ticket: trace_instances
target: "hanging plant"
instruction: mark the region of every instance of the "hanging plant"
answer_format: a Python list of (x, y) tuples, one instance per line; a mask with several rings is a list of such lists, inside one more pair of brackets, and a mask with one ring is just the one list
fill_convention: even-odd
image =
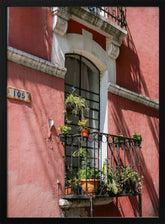
[(60, 141), (65, 142), (67, 137), (67, 135), (71, 129), (72, 128), (66, 125), (65, 126), (61, 125), (59, 125), (61, 126), (57, 129), (61, 131), (61, 134), (59, 134), (60, 140)]
[(66, 116), (66, 121), (67, 123), (71, 123), (71, 116), (74, 115), (76, 116), (77, 115), (81, 112), (81, 116), (83, 117), (83, 110), (87, 110), (89, 109), (86, 102), (85, 98), (79, 97), (81, 96), (76, 95), (75, 90), (75, 88), (72, 88), (72, 92), (69, 94), (67, 96), (65, 100), (65, 108), (64, 112)]

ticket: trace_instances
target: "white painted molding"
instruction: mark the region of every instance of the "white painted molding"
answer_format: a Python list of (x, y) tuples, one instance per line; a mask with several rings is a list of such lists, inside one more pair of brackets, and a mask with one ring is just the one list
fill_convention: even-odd
[(107, 52), (110, 57), (116, 60), (118, 58), (120, 51), (119, 47), (116, 45), (112, 43), (108, 45), (107, 48)]
[(54, 17), (53, 28), (54, 32), (59, 34), (63, 36), (66, 32), (68, 27), (68, 21), (66, 21), (66, 20), (62, 18), (57, 15)]
[(121, 87), (118, 85), (114, 84), (110, 82), (108, 84), (108, 91), (116, 95), (129, 99), (129, 100), (137, 102), (149, 107), (153, 108), (157, 110), (159, 110), (159, 102), (143, 95), (129, 90), (125, 88)]
[(66, 32), (68, 27), (68, 21), (70, 18), (70, 14), (65, 10), (64, 9), (66, 8), (60, 7), (53, 7), (52, 10), (52, 14), (54, 19), (53, 20), (53, 28), (54, 32), (60, 34), (62, 36), (67, 33)]
[(53, 23), (53, 27), (54, 33), (61, 35), (59, 36), (63, 36), (67, 33), (68, 21), (70, 19), (72, 19), (96, 31), (102, 34), (106, 37), (106, 49), (107, 53), (112, 59), (116, 60), (119, 55), (120, 51), (119, 47), (121, 46), (123, 38), (127, 35), (127, 31), (103, 16), (98, 14), (93, 13), (89, 11), (88, 7), (52, 7)]
[(77, 21), (82, 23), (83, 20), (85, 25), (101, 33), (107, 37), (112, 38), (112, 41), (115, 45), (120, 46), (121, 46), (123, 38), (127, 35), (127, 31), (122, 28), (118, 25), (109, 20), (103, 16), (95, 14), (90, 11), (89, 11), (88, 7), (66, 7), (66, 10), (70, 13), (71, 17), (72, 18)]
[(22, 65), (39, 71), (45, 73), (64, 79), (66, 71), (67, 71), (65, 67), (61, 67), (57, 64), (54, 64), (48, 61), (30, 54), (20, 50), (14, 48), (9, 46), (7, 52), (7, 59), (11, 61)]

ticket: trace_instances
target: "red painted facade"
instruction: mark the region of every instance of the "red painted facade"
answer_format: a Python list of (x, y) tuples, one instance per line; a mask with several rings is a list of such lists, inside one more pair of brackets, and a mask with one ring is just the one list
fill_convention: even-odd
[[(63, 80), (58, 78), (54, 82), (54, 77), (36, 71), (17, 64), (12, 62), (8, 62), (8, 86), (20, 87), (22, 89), (28, 90), (31, 94), (31, 103), (25, 103), (11, 99), (8, 99), (8, 177), (8, 217), (58, 217), (60, 214), (60, 208), (57, 206), (59, 198), (62, 193), (62, 187), (64, 183), (63, 172), (64, 174), (64, 149), (59, 142), (57, 129), (64, 120), (63, 116), (58, 116), (64, 109), (64, 84)], [(50, 135), (48, 119), (53, 119), (55, 124)], [(52, 106), (52, 102), (56, 102), (56, 107)], [(57, 185), (57, 180), (58, 178), (61, 184)]]
[(8, 45), (31, 54), (37, 56), (46, 60), (51, 61), (52, 43), (52, 32), (53, 34), (52, 26), (52, 18), (51, 11), (50, 7), (41, 7), (43, 8), (35, 7), (11, 7), (10, 9), (9, 26), (9, 36)]
[[(64, 146), (59, 142), (58, 133), (59, 135), (58, 127), (64, 123), (64, 80), (15, 63), (8, 60), (8, 86), (26, 90), (31, 93), (31, 103), (26, 103), (8, 99), (8, 171), (8, 217), (61, 217), (61, 211), (58, 202), (63, 193), (64, 179)], [(120, 54), (116, 62), (116, 83), (120, 86), (144, 95), (153, 99), (159, 101), (159, 8), (149, 7), (134, 8), (128, 7), (127, 12), (128, 34), (124, 39), (120, 49)], [(117, 134), (121, 133), (126, 136), (131, 137), (135, 130), (141, 133), (143, 138), (141, 156), (142, 175), (144, 176), (144, 182), (142, 192), (142, 216), (147, 217), (158, 216), (159, 194), (159, 111), (108, 92), (108, 132), (112, 134)], [(10, 8), (9, 21), (9, 36), (8, 45), (17, 49), (21, 50), (51, 62), (51, 57), (53, 44), (52, 40), (53, 32), (53, 21), (51, 9), (47, 7), (21, 8)], [(121, 198), (114, 198), (113, 202), (107, 205), (94, 206), (94, 217), (134, 217), (138, 216), (138, 199), (135, 197), (123, 197)], [(85, 29), (93, 34), (93, 40), (97, 42), (105, 51), (106, 47), (106, 38), (101, 34), (71, 19), (69, 19), (67, 33), (73, 33), (82, 34), (82, 29)], [(50, 134), (48, 119), (53, 119), (55, 124)], [(84, 209), (90, 214), (89, 208)]]
[(120, 49), (120, 54), (117, 60), (117, 84), (128, 89), (152, 98), (152, 99), (159, 100), (159, 76), (158, 78), (159, 70), (159, 19), (158, 21), (159, 13), (159, 8), (147, 7), (138, 7), (134, 8), (130, 7), (127, 7), (127, 22), (128, 26), (127, 31), (127, 36), (124, 38), (123, 43)]

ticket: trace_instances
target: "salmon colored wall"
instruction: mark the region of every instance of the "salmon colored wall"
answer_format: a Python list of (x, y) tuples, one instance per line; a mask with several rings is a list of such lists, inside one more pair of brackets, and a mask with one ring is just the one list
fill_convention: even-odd
[[(127, 7), (127, 21), (128, 25), (127, 34), (120, 49), (120, 54), (116, 64), (117, 72), (117, 84), (128, 89), (152, 98), (159, 101), (159, 7)], [(116, 134), (120, 132), (127, 136), (131, 136), (135, 130), (141, 133), (143, 138), (142, 146), (141, 159), (142, 170), (144, 178), (144, 187), (142, 191), (142, 206), (143, 216), (158, 216), (159, 190), (159, 112), (156, 110), (109, 93), (109, 117), (108, 122), (109, 128), (109, 132)], [(136, 206), (136, 202), (130, 204), (130, 200), (125, 198), (120, 199), (122, 209), (125, 210), (123, 214), (127, 216), (130, 209), (127, 209), (127, 206), (131, 205), (132, 207)]]
[[(64, 152), (57, 136), (59, 125), (64, 123), (63, 109), (64, 105), (64, 80), (22, 66), (12, 62), (8, 62), (8, 86), (12, 86), (17, 88), (29, 91), (31, 94), (31, 104), (8, 99), (8, 199), (8, 217), (61, 217), (61, 212), (58, 205), (58, 200), (62, 193), (64, 178)], [(120, 54), (117, 60), (117, 83), (121, 86), (145, 95), (157, 100), (159, 99), (159, 51), (158, 8), (131, 8), (127, 7), (128, 34), (120, 48)], [(142, 216), (158, 216), (159, 190), (159, 115), (158, 111), (115, 95), (108, 93), (108, 132), (112, 134), (117, 134), (120, 132), (127, 136), (132, 136), (134, 129), (141, 133), (143, 138), (141, 157), (142, 173), (144, 177), (144, 187), (142, 191)], [(9, 33), (9, 46), (11, 46), (47, 60), (51, 60), (52, 38), (52, 16), (49, 8), (37, 7), (39, 8), (26, 8), (10, 8)], [(106, 206), (95, 206), (94, 215), (103, 217), (118, 216), (133, 217), (138, 215), (138, 202), (136, 198), (132, 197), (129, 198), (123, 197)], [(68, 32), (82, 33), (82, 27), (93, 33), (93, 38), (105, 49), (105, 40), (103, 36), (77, 23), (70, 20), (68, 30)], [(49, 130), (48, 119), (50, 118), (54, 120), (55, 126), (52, 131), (52, 135), (49, 139)], [(61, 181), (57, 186), (57, 179)]]
[[(144, 217), (153, 216), (158, 216), (159, 192), (159, 114), (157, 110), (149, 108), (143, 105), (129, 100), (110, 93), (108, 95), (108, 133), (115, 134), (121, 133), (125, 136), (131, 137), (135, 130), (141, 133), (143, 140), (141, 146), (142, 146), (141, 153), (141, 169), (144, 180), (142, 192), (142, 214)], [(137, 213), (138, 204), (136, 198), (123, 198), (118, 199), (119, 203), (117, 207), (118, 209), (120, 206), (122, 212), (120, 214), (127, 217), (129, 216), (133, 217), (135, 215), (134, 212)]]
[[(31, 103), (26, 103), (7, 98), (8, 112), (8, 147), (7, 145), (8, 155), (8, 217), (61, 217), (61, 211), (58, 205), (58, 201), (62, 193), (64, 181), (64, 153), (63, 146), (59, 144), (58, 131), (59, 126), (64, 123), (64, 118), (63, 114), (64, 106), (64, 80), (27, 68), (12, 62), (8, 62), (8, 86), (14, 87), (29, 91), (31, 94)], [(52, 130), (52, 134), (50, 138), (48, 119), (53, 119), (55, 124)], [(60, 184), (57, 184), (57, 179), (60, 179)]]
[(9, 46), (13, 47), (26, 52), (34, 55), (49, 61), (51, 61), (52, 43), (52, 35), (53, 37), (52, 30), (53, 26), (52, 23), (53, 23), (51, 11), (50, 7), (10, 7), (9, 10), (9, 43), (8, 41)]
[(152, 98), (159, 101), (159, 7), (127, 7), (127, 19), (128, 27), (127, 31), (128, 33), (126, 37), (124, 38), (122, 46), (120, 48), (120, 54), (117, 60), (117, 77), (116, 77), (118, 85)]

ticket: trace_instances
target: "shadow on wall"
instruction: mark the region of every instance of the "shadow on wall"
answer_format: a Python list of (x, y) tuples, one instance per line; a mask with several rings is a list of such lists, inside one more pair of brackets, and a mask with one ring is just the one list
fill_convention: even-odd
[[(37, 98), (39, 99), (40, 105), (38, 105), (35, 103), (31, 102), (31, 107), (33, 110), (34, 116), (38, 124), (37, 131), (37, 136), (40, 136), (40, 142), (39, 140), (36, 136), (36, 128), (34, 128), (33, 122), (31, 118), (29, 113), (25, 113), (26, 118), (24, 119), (28, 120), (28, 125), (30, 125), (25, 128), (29, 129), (34, 143), (34, 144), (39, 147), (36, 147), (36, 154), (41, 162), (45, 180), (49, 185), (49, 191), (51, 192), (52, 196), (52, 201), (56, 200), (57, 204), (56, 210), (55, 214), (60, 214), (60, 209), (58, 206), (58, 201), (61, 196), (62, 193), (63, 195), (63, 183), (64, 179), (62, 173), (63, 175), (64, 169), (63, 165), (64, 163), (64, 157), (63, 146), (60, 144), (56, 127), (53, 127), (51, 131), (51, 136), (48, 135), (49, 131), (48, 117), (49, 118), (50, 117), (49, 112), (44, 101), (40, 90), (37, 84), (36, 83), (35, 88), (36, 92), (38, 93)], [(57, 179), (59, 179), (61, 183), (57, 184), (57, 183)], [(32, 167), (37, 170), (40, 168), (38, 167)], [(60, 172), (58, 172), (59, 167), (60, 168)], [(47, 122), (47, 126), (46, 128), (46, 124)], [(43, 184), (42, 182), (41, 185)]]
[[(124, 38), (123, 43), (120, 50), (120, 55), (117, 61), (117, 65), (119, 64), (116, 69), (117, 69), (117, 74), (123, 74), (121, 79), (117, 76), (117, 84), (121, 85), (123, 87), (128, 88), (128, 84), (129, 85), (129, 89), (138, 93), (142, 93), (142, 88), (144, 91), (145, 95), (149, 97), (149, 93), (144, 77), (140, 68), (140, 62), (135, 45), (130, 31), (129, 26), (127, 28), (127, 36)], [(127, 79), (130, 82), (128, 83), (127, 84)], [(124, 62), (123, 60), (124, 58)], [(124, 76), (124, 80), (123, 78)]]
[[(113, 217), (120, 217), (122, 216), (121, 213), (120, 209), (118, 205), (118, 199), (116, 199), (118, 198), (114, 199), (114, 201), (106, 205), (100, 205), (94, 206), (94, 217), (110, 217), (110, 216)], [(88, 212), (88, 217), (90, 217), (90, 207), (88, 207), (84, 209)], [(109, 211), (112, 214), (109, 216)]]
[[(128, 110), (143, 114), (145, 115), (149, 128), (152, 134), (152, 140), (154, 141), (157, 152), (159, 151), (159, 132), (158, 111), (144, 106), (140, 104), (136, 103), (137, 106), (135, 108), (135, 103), (123, 98), (118, 103), (119, 96), (111, 94), (110, 100), (111, 102), (111, 115), (116, 127), (118, 133), (121, 133), (126, 136), (132, 136), (132, 133), (130, 133), (130, 129), (127, 122), (127, 118), (124, 117), (122, 110)], [(118, 80), (117, 84), (122, 86), (128, 88), (126, 80), (129, 80), (129, 89), (136, 92), (140, 93), (144, 90), (146, 96), (149, 96), (149, 91), (140, 67), (140, 62), (134, 42), (130, 31), (128, 26), (128, 34), (124, 41), (121, 52), (122, 56), (121, 59), (119, 56), (119, 65), (124, 57), (126, 58), (124, 67), (117, 66), (117, 73), (121, 74), (126, 79)], [(146, 187), (146, 190), (150, 198), (151, 204), (152, 202), (153, 212), (149, 215), (158, 216), (159, 214), (159, 200), (157, 192), (155, 188), (151, 174), (147, 167), (147, 163), (146, 163), (142, 150), (140, 155), (141, 161), (141, 173), (144, 177), (144, 183)], [(135, 216), (138, 216), (138, 198), (133, 197), (129, 197), (129, 200), (133, 209)], [(143, 200), (142, 205), (143, 207)]]

